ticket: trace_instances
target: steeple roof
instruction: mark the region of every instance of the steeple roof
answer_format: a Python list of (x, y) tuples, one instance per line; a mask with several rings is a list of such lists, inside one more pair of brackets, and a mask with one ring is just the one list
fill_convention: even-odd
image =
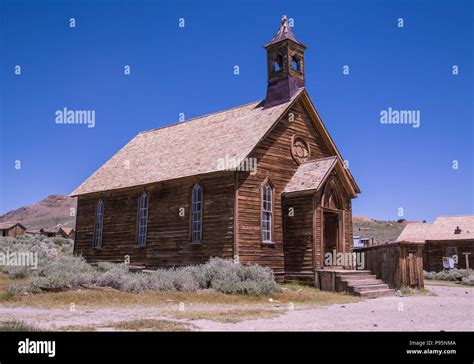
[(271, 41), (264, 46), (266, 48), (270, 46), (285, 40), (290, 40), (304, 47), (304, 48), (308, 48), (306, 46), (299, 41), (297, 39), (293, 33), (290, 26), (289, 26), (287, 17), (284, 15), (282, 18), (281, 24), (279, 29), (272, 39), (271, 40)]

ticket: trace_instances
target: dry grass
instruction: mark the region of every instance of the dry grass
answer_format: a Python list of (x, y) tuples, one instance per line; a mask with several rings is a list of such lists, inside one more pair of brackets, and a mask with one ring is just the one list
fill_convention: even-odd
[(149, 291), (137, 294), (137, 293), (122, 292), (113, 290), (109, 291), (102, 291), (85, 289), (60, 292), (54, 292), (13, 296), (1, 294), (12, 283), (25, 283), (26, 279), (12, 279), (0, 273), (0, 300), (2, 304), (12, 306), (23, 306), (47, 308), (68, 308), (73, 302), (78, 310), (99, 307), (154, 306), (165, 306), (182, 302), (186, 304), (217, 305), (230, 305), (234, 306), (268, 304), (270, 300), (276, 304), (288, 304), (292, 303), (311, 307), (339, 303), (347, 303), (356, 302), (361, 299), (350, 295), (319, 291), (307, 286), (293, 285), (283, 285), (284, 291), (266, 296), (229, 295), (210, 290), (205, 290), (192, 293), (186, 292), (165, 292)]
[(440, 286), (444, 286), (468, 288), (470, 287), (473, 288), (474, 286), (463, 285), (458, 281), (437, 280), (431, 280), (425, 279), (424, 282), (425, 286), (434, 285)]
[(88, 325), (77, 325), (63, 326), (57, 329), (57, 331), (65, 331), (69, 332), (73, 331), (80, 332), (113, 331), (162, 331), (173, 332), (192, 331), (197, 328), (191, 324), (168, 320), (150, 319), (136, 319), (134, 320), (130, 320), (119, 322), (98, 323), (97, 325), (86, 324)]
[(192, 331), (194, 328), (194, 326), (186, 323), (177, 322), (173, 321), (152, 319), (142, 319), (136, 320), (125, 321), (117, 323), (112, 324), (109, 326), (122, 331), (169, 331), (173, 332)]
[(0, 321), (0, 332), (23, 332), (38, 331), (35, 327), (26, 323), (22, 321), (14, 320), (9, 320), (7, 321)]
[[(208, 320), (226, 323), (235, 323), (247, 320), (270, 319), (278, 316), (289, 310), (297, 310), (334, 304), (343, 304), (361, 301), (360, 298), (345, 294), (318, 291), (312, 287), (300, 285), (282, 285), (282, 291), (268, 296), (257, 296), (234, 295), (225, 294), (211, 290), (204, 290), (192, 293), (186, 292), (167, 292), (147, 291), (139, 294), (112, 290), (95, 290), (87, 289), (24, 295), (6, 295), (5, 290), (11, 283), (25, 283), (27, 279), (12, 279), (0, 273), (0, 293), (2, 305), (12, 307), (53, 308), (68, 309), (73, 302), (76, 309), (85, 313), (89, 310), (104, 309), (110, 314), (107, 309), (125, 309), (146, 308), (158, 311), (163, 319), (124, 317), (124, 322), (115, 322), (109, 318), (103, 317), (101, 321), (83, 323), (85, 325), (76, 325), (64, 326), (54, 330), (63, 331), (191, 331), (197, 328), (189, 322), (180, 322), (174, 320)], [(184, 303), (186, 311), (178, 311), (179, 303)]]
[(4, 294), (6, 290), (10, 285), (17, 284), (19, 285), (27, 283), (29, 279), (28, 277), (18, 278), (13, 278), (4, 273), (0, 273), (0, 294)]
[(281, 287), (289, 289), (275, 295), (274, 294), (276, 302), (280, 302), (286, 304), (292, 303), (296, 304), (297, 303), (312, 306), (325, 306), (335, 304), (353, 303), (358, 302), (361, 300), (360, 298), (346, 293), (336, 293), (317, 290), (311, 287), (302, 285), (284, 285)]
[(436, 296), (436, 294), (435, 293), (428, 290), (429, 289), (422, 288), (418, 288), (414, 289), (409, 287), (402, 287), (400, 290), (403, 295), (406, 296), (422, 295), (429, 296)]
[(197, 311), (179, 312), (175, 313), (171, 316), (178, 319), (199, 320), (207, 320), (228, 323), (235, 323), (248, 320), (265, 319), (270, 319), (278, 316), (283, 313), (275, 310), (261, 309), (233, 309), (229, 310), (222, 310), (202, 311), (204, 310)]
[(56, 329), (55, 331), (64, 331), (83, 332), (91, 332), (100, 331), (101, 328), (97, 326), (93, 325), (71, 325), (69, 326), (63, 326)]
[(254, 297), (243, 296), (237, 295), (233, 296), (211, 291), (201, 291), (192, 293), (184, 292), (161, 292), (149, 291), (141, 293), (132, 293), (116, 291), (100, 291), (83, 289), (61, 292), (44, 293), (10, 297), (2, 303), (6, 305), (25, 306), (47, 308), (66, 308), (73, 302), (77, 309), (84, 309), (98, 307), (155, 306), (184, 303), (188, 304), (192, 303), (209, 305), (216, 304), (226, 304), (235, 305), (247, 303), (258, 303), (266, 300), (263, 298), (257, 299)]

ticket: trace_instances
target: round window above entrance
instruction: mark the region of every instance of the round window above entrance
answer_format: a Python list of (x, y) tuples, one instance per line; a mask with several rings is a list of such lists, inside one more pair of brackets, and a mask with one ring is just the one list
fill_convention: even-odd
[(309, 160), (310, 154), (310, 150), (308, 142), (301, 136), (296, 135), (292, 137), (291, 152), (293, 157), (295, 161), (299, 164), (303, 163)]

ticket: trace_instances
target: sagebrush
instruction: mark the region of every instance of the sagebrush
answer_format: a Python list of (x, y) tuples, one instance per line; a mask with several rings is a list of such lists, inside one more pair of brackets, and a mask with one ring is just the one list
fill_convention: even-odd
[(179, 291), (192, 292), (202, 289), (210, 289), (229, 294), (264, 295), (280, 290), (275, 281), (273, 271), (269, 268), (256, 265), (243, 265), (219, 258), (212, 258), (205, 264), (164, 269), (158, 269), (152, 272), (142, 273), (130, 272), (128, 265), (105, 262), (101, 262), (94, 266), (90, 265), (81, 256), (72, 256), (72, 242), (63, 239), (22, 237), (14, 239), (10, 238), (0, 238), (0, 251), (12, 250), (19, 251), (38, 251), (39, 260), (38, 269), (33, 270), (29, 268), (17, 269), (10, 267), (2, 267), (2, 271), (14, 277), (23, 276), (30, 276), (29, 284), (10, 286), (8, 290), (9, 294), (30, 293), (36, 293), (44, 291), (58, 291), (70, 289), (76, 289), (90, 285), (113, 288), (122, 291), (139, 293), (147, 290), (164, 291)]
[(437, 272), (430, 272), (424, 271), (424, 278), (428, 280), (456, 281), (460, 282), (467, 285), (474, 285), (474, 272), (472, 269), (466, 270), (468, 269), (459, 269), (455, 268), (449, 270)]
[[(23, 235), (15, 238), (3, 237), (0, 238), (0, 252), (4, 254), (32, 253), (36, 255), (38, 260), (38, 267), (45, 266), (58, 257), (65, 255), (72, 255), (73, 247), (72, 240), (60, 238), (49, 238), (42, 236), (33, 237), (28, 235)], [(0, 271), (7, 274), (12, 277), (16, 278), (28, 276), (32, 273), (32, 267), (28, 266), (4, 265), (0, 265)]]

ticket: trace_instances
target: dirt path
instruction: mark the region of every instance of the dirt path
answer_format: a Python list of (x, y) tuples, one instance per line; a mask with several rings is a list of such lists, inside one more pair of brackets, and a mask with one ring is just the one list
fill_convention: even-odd
[(225, 324), (209, 321), (196, 321), (192, 323), (202, 330), (215, 331), (231, 330), (238, 331), (376, 331), (474, 331), (474, 289), (470, 288), (439, 286), (428, 286), (427, 288), (438, 296), (428, 296), (388, 297), (364, 301), (357, 303), (342, 305), (334, 305), (321, 308), (289, 312), (275, 319), (247, 321), (234, 324)]
[[(281, 315), (275, 318), (242, 321), (237, 323), (225, 323), (206, 320), (179, 320), (196, 326), (197, 330), (212, 331), (377, 331), (455, 331), (474, 331), (474, 289), (470, 288), (442, 286), (426, 286), (438, 296), (387, 297), (342, 305), (338, 304), (319, 308), (299, 310), (296, 306), (294, 311), (277, 309)], [(99, 330), (109, 330), (110, 323), (141, 319), (161, 319), (170, 320), (179, 308), (172, 306), (168, 307), (120, 308), (98, 308), (72, 312), (68, 310), (0, 306), (0, 320), (17, 319), (36, 326), (42, 330), (54, 330), (71, 327), (95, 328)], [(228, 309), (255, 309), (252, 305), (238, 306), (217, 306), (195, 305), (191, 309), (208, 311)]]

